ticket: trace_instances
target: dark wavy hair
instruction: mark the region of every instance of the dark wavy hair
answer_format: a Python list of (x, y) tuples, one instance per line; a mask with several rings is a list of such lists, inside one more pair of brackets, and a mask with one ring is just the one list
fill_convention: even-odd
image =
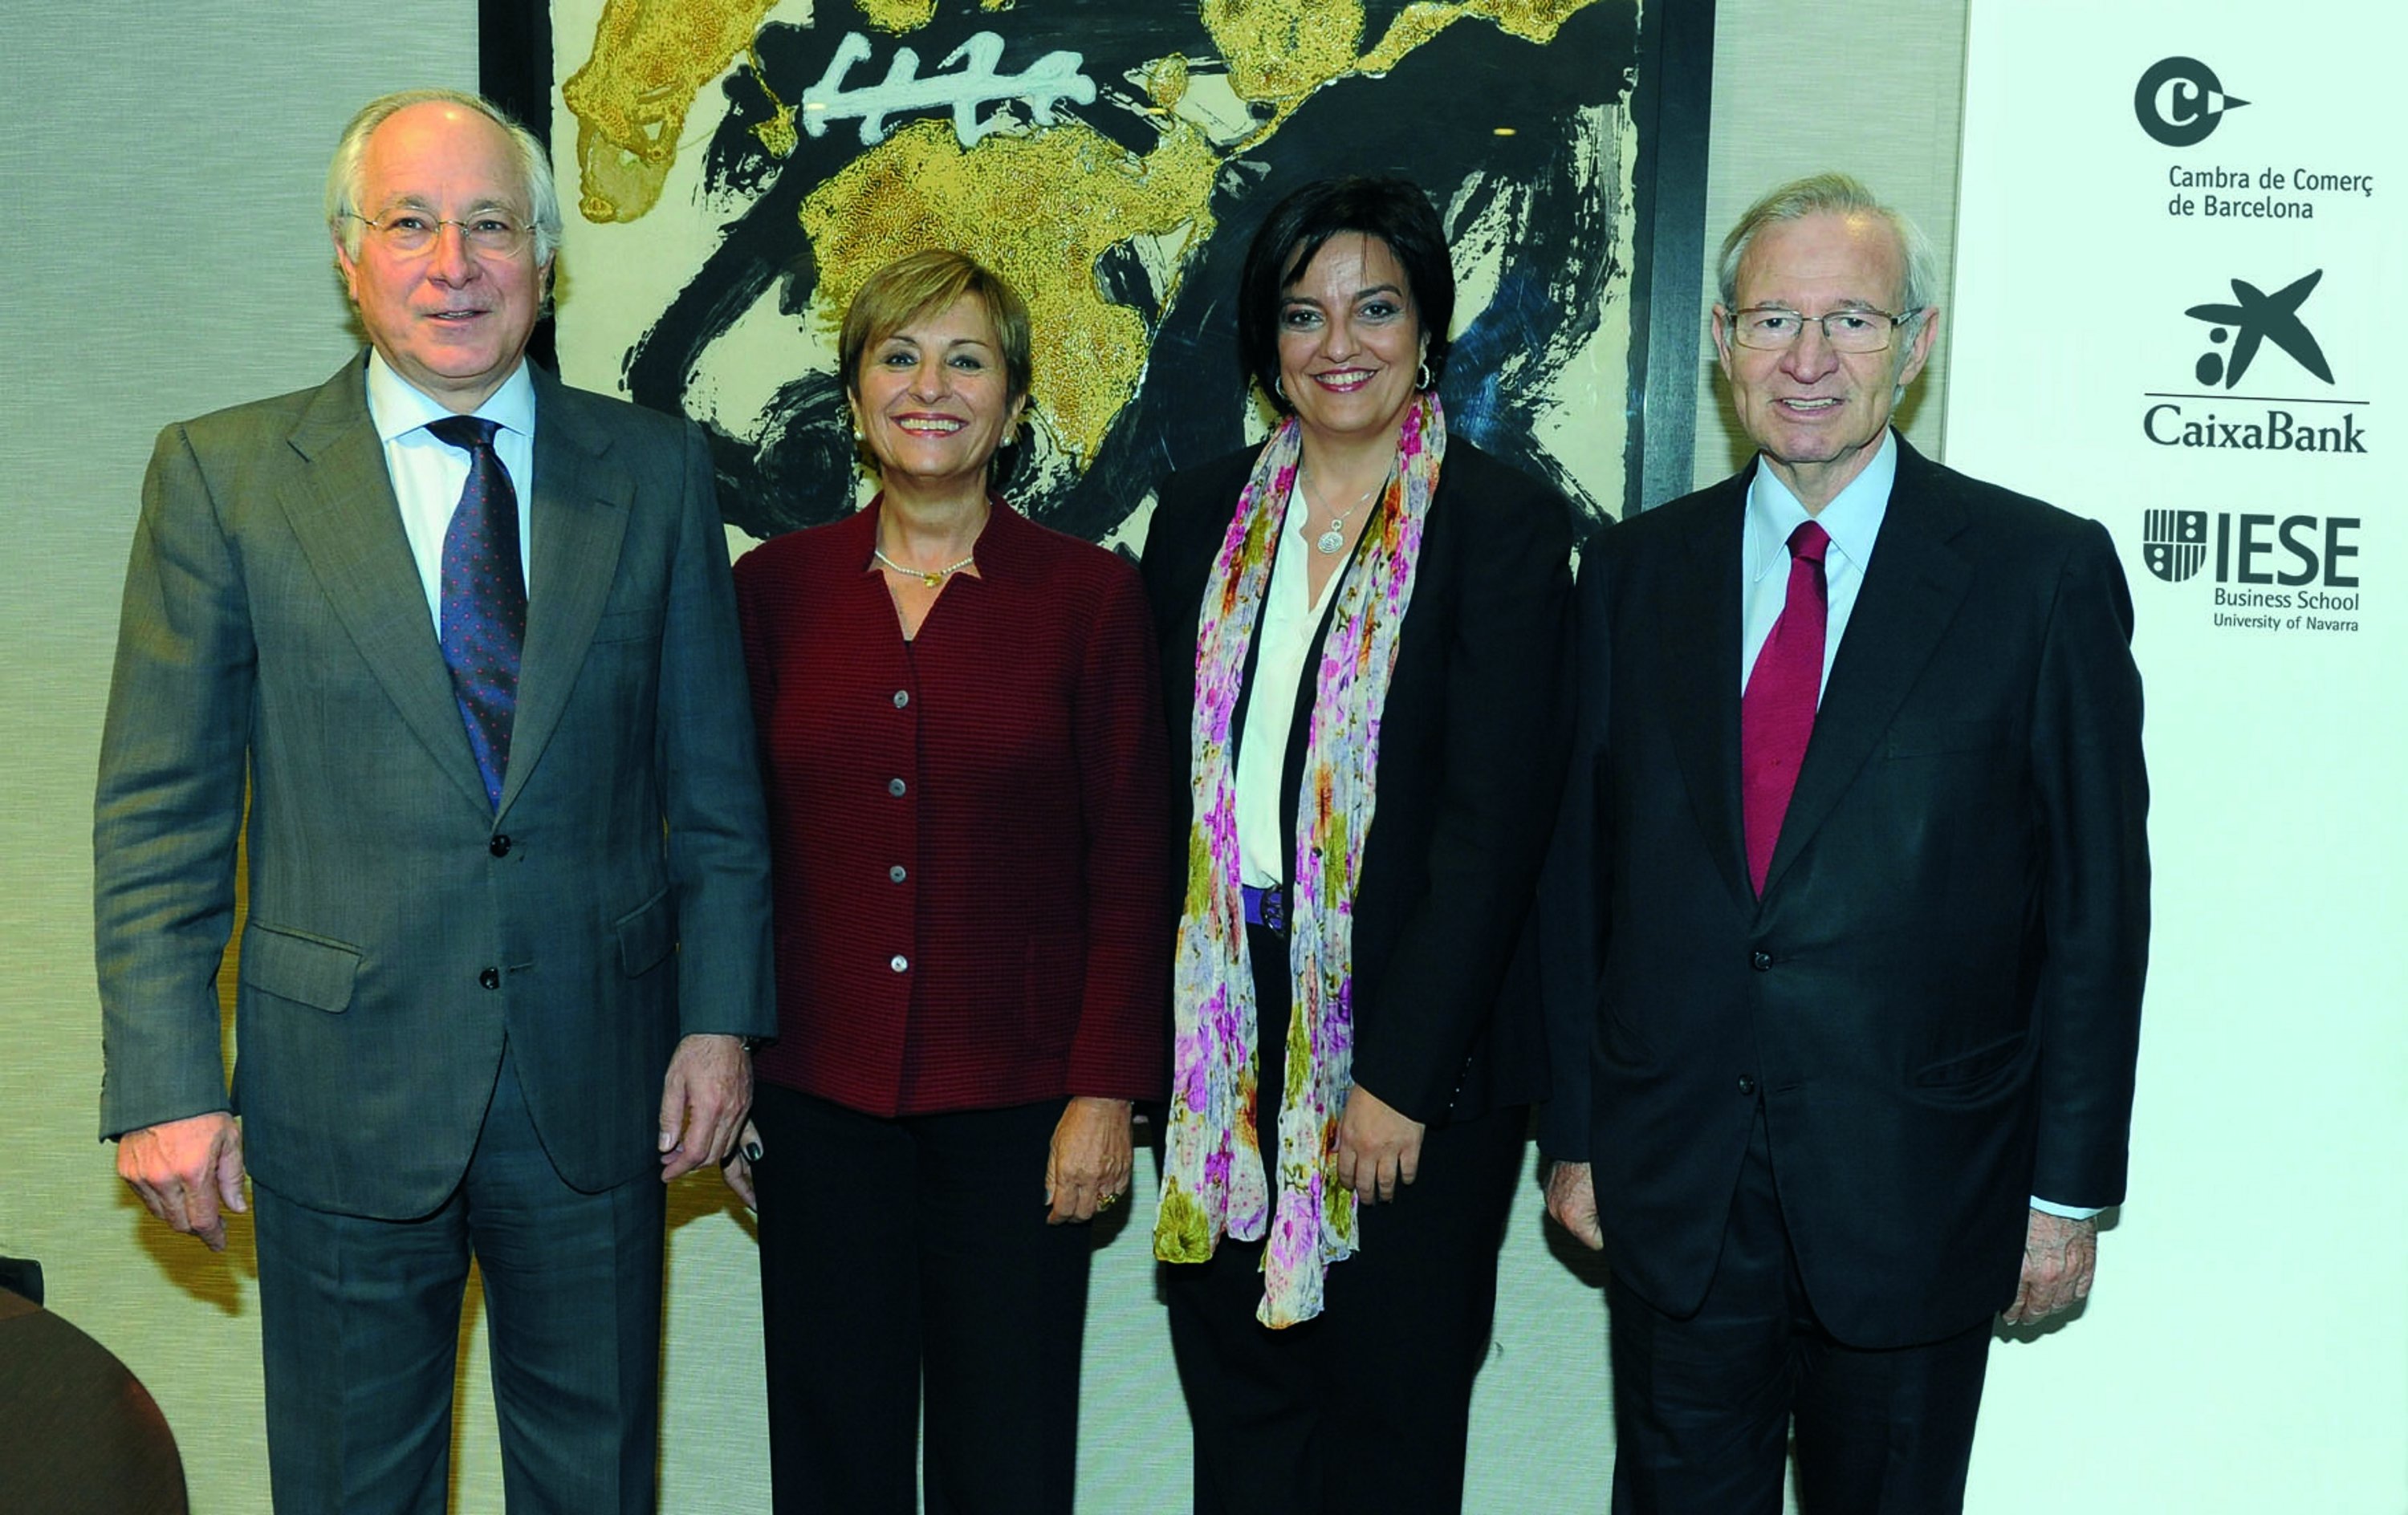
[(1354, 232), (1383, 241), (1403, 269), (1417, 322), (1428, 344), (1425, 360), (1433, 389), (1444, 373), (1455, 302), (1455, 280), (1443, 227), (1422, 188), (1402, 177), (1347, 176), (1311, 182), (1287, 195), (1272, 207), (1249, 247), (1239, 283), (1238, 325), (1240, 357), (1248, 378), (1283, 415), (1295, 408), (1279, 392), (1278, 322), (1283, 292), (1334, 236)]

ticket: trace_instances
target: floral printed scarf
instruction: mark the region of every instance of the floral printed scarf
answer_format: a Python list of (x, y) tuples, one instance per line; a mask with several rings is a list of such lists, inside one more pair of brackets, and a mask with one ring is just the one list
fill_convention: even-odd
[(1259, 1321), (1277, 1329), (1321, 1313), (1326, 1266), (1355, 1250), (1356, 1199), (1332, 1178), (1338, 1127), (1352, 1078), (1353, 908), (1363, 849), (1373, 822), (1380, 722), (1447, 435), (1436, 393), (1422, 393), (1409, 406), (1399, 433), (1398, 467), (1342, 580), (1317, 670), (1305, 756), (1288, 915), (1292, 1002), (1277, 1130), (1278, 1192), (1268, 1196), (1257, 1134), (1257, 1011), (1243, 915), (1236, 819), (1234, 721), (1246, 661), (1300, 462), (1300, 423), (1291, 417), (1266, 442), (1207, 581), (1197, 636), (1191, 774), (1194, 807), (1184, 905), (1176, 951), (1174, 1077), (1154, 1252), (1164, 1262), (1205, 1262), (1225, 1234), (1251, 1241), (1268, 1236)]

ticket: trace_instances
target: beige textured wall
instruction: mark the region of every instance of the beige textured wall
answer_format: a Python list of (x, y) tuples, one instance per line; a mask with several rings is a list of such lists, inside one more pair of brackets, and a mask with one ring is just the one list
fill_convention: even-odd
[[(391, 87), (474, 83), (476, 0), (202, 7), (136, 0), (107, 9), (14, 7), (0, 49), (0, 256), (14, 294), (0, 316), (0, 492), (5, 490), (8, 590), (0, 602), (0, 725), (7, 751), (0, 817), (0, 1252), (42, 1260), (54, 1307), (119, 1353), (153, 1388), (180, 1440), (201, 1515), (265, 1509), (256, 1312), (246, 1222), (223, 1259), (165, 1234), (123, 1193), (93, 1134), (100, 1057), (89, 936), (91, 784), (123, 562), (150, 441), (165, 422), (322, 379), (351, 350), (318, 224), (317, 187), (334, 134), (358, 102)], [(1946, 251), (1963, 18), (1954, 0), (1721, 0), (1709, 239), (1760, 189), (1789, 175), (1835, 164), (1857, 172), (1920, 218)], [(1508, 1243), (1497, 1348), (1481, 1385), (1469, 1508), (1541, 1511), (1598, 1509), (1611, 1453), (1601, 1313), (1592, 1285), (1559, 1264), (1526, 1194)], [(671, 1255), (664, 1508), (681, 1512), (761, 1509), (758, 1347), (746, 1235), (708, 1179), (679, 1192)], [(1091, 1332), (1082, 1480), (1092, 1510), (1177, 1507), (1183, 1490), (1186, 1441), (1139, 1229), (1131, 1225), (1105, 1251)], [(480, 1351), (472, 1352), (460, 1439), (462, 1510), (500, 1508)], [(1885, 61), (1878, 105), (1830, 81), (1838, 51), (1871, 45)], [(1705, 396), (1699, 478), (1730, 467)], [(1938, 435), (1937, 374), (1912, 429), (1919, 441)]]
[[(1943, 275), (1939, 352), (1899, 411), (1908, 439), (1930, 456), (1940, 456), (1950, 335), (1945, 322), (1947, 274), (1951, 267), (1966, 11), (1956, 0), (1716, 0), (1713, 115), (1706, 213), (1705, 304), (1713, 304), (1716, 256), (1723, 236), (1755, 198), (1777, 184), (1810, 173), (1835, 169), (1852, 174), (1915, 221), (1932, 239)], [(1730, 474), (1752, 451), (1737, 432), (1701, 311), (1695, 480), (1699, 486)]]

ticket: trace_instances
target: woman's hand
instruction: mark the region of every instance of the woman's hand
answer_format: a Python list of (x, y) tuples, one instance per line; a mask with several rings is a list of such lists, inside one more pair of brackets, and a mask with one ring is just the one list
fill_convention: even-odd
[(1074, 1095), (1068, 1103), (1053, 1136), (1045, 1174), (1048, 1224), (1087, 1222), (1127, 1192), (1133, 1171), (1130, 1100)]
[(1393, 1202), (1400, 1184), (1411, 1184), (1416, 1178), (1426, 1125), (1400, 1113), (1359, 1084), (1353, 1085), (1340, 1123), (1336, 1163), (1336, 1180), (1365, 1203)]
[(757, 1211), (757, 1200), (752, 1174), (752, 1164), (759, 1159), (763, 1151), (758, 1131), (749, 1118), (743, 1124), (735, 1145), (721, 1165), (723, 1179), (727, 1185), (748, 1208)]

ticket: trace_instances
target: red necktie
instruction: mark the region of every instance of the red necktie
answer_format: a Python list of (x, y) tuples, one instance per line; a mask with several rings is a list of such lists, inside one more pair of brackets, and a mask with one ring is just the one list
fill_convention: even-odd
[(1817, 706), (1826, 650), (1827, 605), (1823, 558), (1829, 540), (1824, 528), (1810, 520), (1794, 530), (1787, 543), (1792, 559), (1784, 606), (1756, 660), (1742, 694), (1742, 750), (1744, 836), (1752, 887), (1760, 896), (1812, 731)]

